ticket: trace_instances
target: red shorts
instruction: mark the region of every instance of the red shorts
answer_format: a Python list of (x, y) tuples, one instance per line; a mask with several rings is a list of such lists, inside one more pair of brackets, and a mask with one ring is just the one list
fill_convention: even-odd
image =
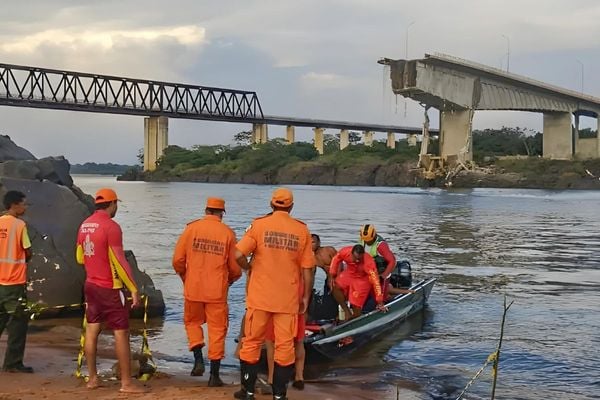
[[(303, 341), (305, 337), (305, 331), (306, 323), (304, 314), (298, 314), (297, 325), (297, 330), (295, 340), (297, 342)], [(275, 341), (274, 332), (273, 320), (272, 319), (268, 322), (265, 334), (265, 340), (273, 342)]]
[(335, 285), (339, 287), (343, 292), (346, 298), (351, 305), (360, 308), (362, 308), (367, 299), (372, 289), (372, 285), (366, 276), (363, 278), (358, 278), (351, 276), (344, 270), (335, 280)]
[(86, 309), (86, 318), (88, 323), (100, 323), (104, 322), (107, 329), (116, 330), (125, 330), (129, 328), (129, 314), (128, 305), (123, 292), (119, 289), (104, 288), (91, 283), (86, 282), (84, 289), (85, 299), (87, 304)]

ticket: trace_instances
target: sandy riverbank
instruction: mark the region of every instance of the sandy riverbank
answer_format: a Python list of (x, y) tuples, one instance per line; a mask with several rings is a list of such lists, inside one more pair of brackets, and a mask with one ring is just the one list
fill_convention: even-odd
[[(104, 373), (103, 387), (92, 391), (87, 389), (83, 381), (73, 376), (78, 350), (78, 329), (73, 326), (50, 326), (48, 321), (33, 321), (28, 339), (25, 364), (34, 367), (35, 374), (0, 373), (0, 400), (15, 399), (25, 400), (34, 399), (46, 399), (65, 400), (74, 398), (81, 399), (105, 399), (122, 398), (151, 399), (157, 398), (180, 399), (233, 399), (232, 395), (239, 387), (239, 379), (235, 370), (227, 370), (222, 373), (222, 378), (228, 385), (222, 388), (206, 388), (207, 377), (194, 378), (184, 374), (174, 374), (161, 371), (161, 360), (157, 360), (160, 372), (147, 383), (150, 389), (149, 394), (137, 395), (118, 394), (119, 382), (110, 377), (110, 365), (115, 361), (108, 335), (99, 341), (100, 371)], [(396, 387), (381, 387), (374, 393), (372, 388), (358, 388), (355, 381), (351, 384), (339, 379), (332, 380), (320, 379), (317, 383), (308, 381), (305, 390), (301, 392), (290, 387), (287, 395), (291, 400), (318, 399), (344, 400), (355, 399), (396, 399)], [(418, 399), (420, 394), (407, 388), (401, 391), (401, 399)], [(0, 354), (2, 358), (6, 347), (6, 333), (0, 339)], [(272, 396), (257, 396), (258, 399), (270, 399)]]

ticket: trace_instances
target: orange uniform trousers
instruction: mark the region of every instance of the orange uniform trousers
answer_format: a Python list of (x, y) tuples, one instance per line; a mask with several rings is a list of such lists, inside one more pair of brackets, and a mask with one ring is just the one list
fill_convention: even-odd
[(204, 333), (202, 325), (206, 323), (208, 327), (208, 360), (220, 360), (224, 358), (225, 352), (225, 342), (228, 325), (228, 307), (227, 303), (208, 303), (192, 301), (185, 299), (184, 306), (184, 323), (188, 338), (189, 346), (190, 350), (199, 345), (205, 345)]
[(276, 313), (272, 313), (267, 311), (249, 308), (246, 312), (244, 331), (244, 338), (242, 338), (242, 346), (240, 352), (240, 359), (246, 363), (254, 364), (258, 362), (269, 324), (272, 321), (275, 339), (274, 361), (281, 366), (287, 366), (292, 365), (295, 361), (295, 355), (294, 342), (297, 331), (298, 314)]

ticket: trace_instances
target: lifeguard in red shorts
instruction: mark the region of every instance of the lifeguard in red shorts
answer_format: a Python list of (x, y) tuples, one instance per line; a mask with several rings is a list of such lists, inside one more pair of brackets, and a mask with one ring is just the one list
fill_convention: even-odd
[[(361, 245), (343, 247), (334, 257), (331, 263), (329, 270), (330, 279), (329, 280), (333, 296), (344, 311), (346, 319), (356, 318), (362, 314), (362, 308), (368, 297), (372, 288), (375, 295), (375, 299), (377, 303), (377, 310), (386, 311), (383, 301), (383, 293), (380, 284), (376, 266), (373, 258), (369, 255), (365, 253), (365, 248)], [(337, 275), (342, 263), (345, 263), (346, 269)], [(349, 302), (352, 309), (348, 307), (347, 302)]]
[(129, 313), (129, 307), (122, 289), (127, 288), (131, 294), (133, 301), (132, 307), (140, 306), (140, 299), (130, 266), (124, 254), (121, 227), (112, 219), (116, 214), (119, 200), (115, 191), (105, 187), (97, 192), (95, 198), (96, 211), (81, 224), (77, 238), (76, 261), (85, 266), (86, 274), (84, 293), (87, 305), (86, 310), (87, 325), (85, 339), (85, 352), (89, 374), (88, 389), (96, 389), (99, 385), (96, 362), (97, 340), (103, 322), (106, 328), (114, 331), (115, 341), (115, 348), (121, 371), (121, 392), (130, 393), (145, 393), (146, 389), (132, 380), (130, 370)]

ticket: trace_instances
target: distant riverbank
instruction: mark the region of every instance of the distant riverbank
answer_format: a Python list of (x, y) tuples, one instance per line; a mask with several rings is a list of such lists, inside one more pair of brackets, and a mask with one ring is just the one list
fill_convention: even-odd
[(421, 179), (416, 164), (416, 160), (397, 163), (388, 163), (377, 160), (359, 160), (353, 165), (340, 165), (320, 160), (297, 162), (275, 170), (270, 169), (251, 172), (228, 170), (213, 165), (173, 174), (175, 173), (160, 170), (150, 173), (137, 173), (119, 177), (120, 180), (127, 180), (222, 183), (322, 185), (343, 186), (376, 186), (399, 187), (418, 187), (429, 186), (463, 188), (519, 188), (552, 189), (600, 189), (600, 160), (577, 161), (548, 160), (535, 157), (517, 159), (497, 160), (483, 164), (472, 170), (465, 170), (448, 180), (441, 178), (433, 182)]

